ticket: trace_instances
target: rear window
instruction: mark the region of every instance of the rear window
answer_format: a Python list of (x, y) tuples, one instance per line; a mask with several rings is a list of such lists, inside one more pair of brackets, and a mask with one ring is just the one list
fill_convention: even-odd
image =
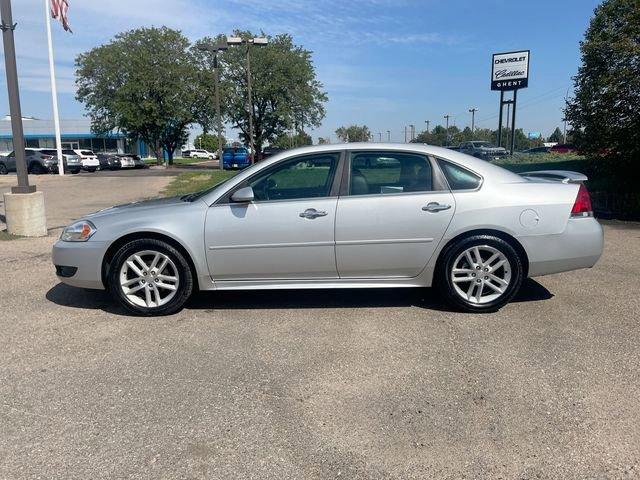
[(92, 151), (86, 150), (82, 150), (79, 152), (83, 155), (94, 155), (94, 152)]
[(63, 149), (62, 152), (63, 154), (68, 155), (77, 155), (73, 150), (69, 149)]
[(479, 188), (481, 183), (481, 177), (463, 167), (441, 159), (438, 159), (438, 163), (448, 182), (451, 190), (471, 190)]

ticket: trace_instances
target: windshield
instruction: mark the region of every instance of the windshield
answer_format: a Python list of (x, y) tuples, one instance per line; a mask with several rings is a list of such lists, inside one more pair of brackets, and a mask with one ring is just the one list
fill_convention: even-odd
[(478, 147), (495, 148), (496, 148), (494, 145), (489, 142), (473, 142), (474, 146)]

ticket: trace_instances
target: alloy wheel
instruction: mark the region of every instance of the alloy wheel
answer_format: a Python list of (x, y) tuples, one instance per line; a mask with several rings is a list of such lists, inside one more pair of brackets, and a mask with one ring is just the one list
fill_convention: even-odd
[(180, 282), (179, 272), (174, 262), (166, 254), (152, 250), (144, 250), (130, 255), (122, 265), (119, 274), (120, 288), (128, 302), (136, 306), (150, 308), (163, 306), (172, 300), (177, 293)]
[(484, 304), (492, 302), (502, 296), (507, 290), (511, 282), (511, 265), (505, 254), (496, 248), (488, 245), (479, 245), (468, 248), (460, 253), (453, 264), (450, 276), (455, 292), (463, 299), (474, 304)]

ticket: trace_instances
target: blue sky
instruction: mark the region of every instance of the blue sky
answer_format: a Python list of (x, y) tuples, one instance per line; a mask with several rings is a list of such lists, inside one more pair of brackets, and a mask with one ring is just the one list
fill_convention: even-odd
[[(444, 123), (443, 116), (448, 113), (455, 124), (462, 127), (470, 124), (469, 107), (477, 106), (476, 126), (497, 128), (498, 93), (489, 90), (491, 53), (530, 48), (531, 56), (529, 88), (520, 92), (517, 126), (547, 135), (561, 122), (564, 97), (579, 64), (579, 44), (594, 9), (599, 2), (595, 0), (539, 0), (532, 2), (513, 0), (354, 0), (350, 1), (266, 0), (69, 0), (72, 36), (54, 24), (54, 38), (61, 118), (80, 118), (84, 113), (83, 106), (74, 100), (73, 60), (77, 54), (107, 41), (118, 32), (139, 26), (164, 25), (179, 29), (192, 40), (216, 33), (229, 33), (237, 27), (274, 34), (284, 32), (292, 34), (295, 42), (312, 51), (318, 75), (330, 97), (322, 127), (312, 132), (314, 137), (332, 135), (338, 126), (352, 123), (367, 124), (373, 133), (391, 131), (391, 141), (404, 141), (404, 125), (414, 124), (419, 132), (427, 119), (431, 124)], [(51, 118), (43, 0), (13, 0), (14, 21), (18, 22), (16, 36), (23, 114), (40, 118)], [(0, 114), (8, 114), (4, 71), (1, 79)]]

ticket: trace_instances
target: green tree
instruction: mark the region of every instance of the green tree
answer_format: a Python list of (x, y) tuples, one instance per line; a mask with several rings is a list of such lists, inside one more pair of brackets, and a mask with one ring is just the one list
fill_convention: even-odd
[(562, 143), (564, 138), (563, 134), (559, 127), (556, 127), (552, 134), (548, 137), (548, 142)]
[(605, 0), (596, 9), (581, 45), (582, 64), (574, 78), (575, 97), (566, 105), (565, 114), (568, 122), (572, 125), (575, 143), (586, 154), (601, 155), (605, 152), (637, 162), (640, 152), (640, 2), (636, 0)]
[(308, 134), (304, 132), (301, 132), (294, 135), (287, 133), (279, 135), (272, 144), (280, 148), (286, 149), (290, 148), (294, 148), (302, 146), (312, 145), (313, 143), (312, 137)]
[(318, 139), (318, 143), (319, 145), (328, 144), (330, 143), (330, 139), (328, 138), (323, 137), (319, 137)]
[(358, 126), (360, 125), (351, 125), (346, 127), (344, 126), (339, 127), (335, 132), (337, 136), (341, 141), (346, 142), (368, 142), (371, 137), (371, 133), (369, 129), (366, 125)]
[(160, 164), (163, 150), (167, 153), (169, 163), (173, 163), (173, 151), (184, 142), (187, 136), (187, 126), (194, 121), (197, 99), (197, 83), (195, 63), (188, 50), (189, 42), (180, 32), (165, 27), (157, 28), (142, 28), (118, 34), (108, 43), (81, 54), (76, 59), (76, 77), (77, 91), (76, 98), (86, 106), (94, 132), (103, 134), (112, 130), (119, 130), (130, 138), (144, 140), (154, 153)]
[(216, 152), (218, 148), (218, 139), (217, 135), (207, 133), (203, 133), (195, 137), (194, 142), (194, 147), (198, 149), (204, 149), (212, 153)]
[[(257, 152), (261, 152), (263, 146), (291, 128), (300, 133), (304, 132), (304, 127), (318, 127), (325, 114), (324, 103), (328, 100), (322, 85), (317, 79), (311, 56), (311, 52), (293, 43), (293, 38), (285, 33), (272, 37), (268, 37), (268, 44), (262, 47), (252, 46), (249, 50), (252, 85), (252, 96), (249, 108), (247, 108), (248, 87), (247, 82), (247, 45), (233, 46), (219, 55), (221, 71), (221, 84), (227, 120), (240, 131), (240, 137), (246, 144), (249, 140), (249, 117), (252, 116), (254, 144)], [(237, 31), (233, 34), (246, 39), (256, 37), (251, 32)]]

